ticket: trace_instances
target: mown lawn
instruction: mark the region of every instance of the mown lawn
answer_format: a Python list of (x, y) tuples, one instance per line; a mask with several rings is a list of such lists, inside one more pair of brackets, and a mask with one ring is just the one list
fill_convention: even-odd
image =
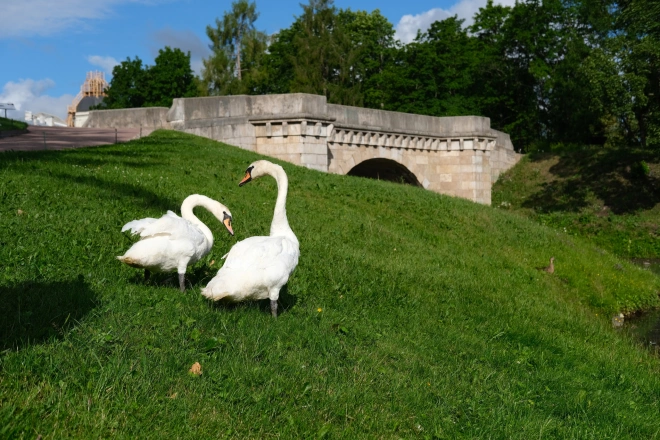
[[(268, 304), (248, 303), (230, 308), (211, 304), (198, 291), (216, 272), (221, 258), (236, 240), (268, 233), (276, 192), (274, 180), (265, 177), (239, 189), (237, 183), (256, 154), (185, 134), (160, 130), (149, 137), (121, 145), (57, 152), (3, 153), (0, 160), (0, 438), (269, 438), (655, 438), (660, 430), (660, 360), (610, 326), (613, 313), (658, 306), (659, 278), (583, 241), (504, 211), (402, 185), (316, 172), (284, 163), (290, 182), (288, 216), (301, 244), (301, 261), (281, 298), (281, 316), (275, 320), (269, 315)], [(219, 199), (232, 210), (236, 238), (229, 237), (221, 224), (201, 208), (196, 212), (213, 230), (216, 240), (213, 253), (191, 270), (189, 291), (181, 295), (174, 280), (162, 275), (145, 284), (141, 273), (115, 260), (134, 240), (119, 231), (124, 222), (173, 210), (192, 192)], [(549, 275), (535, 268), (546, 265), (550, 256), (556, 257), (556, 274)], [(187, 372), (193, 363), (200, 362), (204, 373), (197, 378)]]

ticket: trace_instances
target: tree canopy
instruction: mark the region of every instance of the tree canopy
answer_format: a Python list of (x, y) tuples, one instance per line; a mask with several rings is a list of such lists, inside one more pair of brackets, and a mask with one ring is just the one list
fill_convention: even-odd
[(133, 61), (129, 58), (114, 67), (112, 77), (103, 102), (98, 108), (112, 109), (161, 106), (170, 107), (174, 98), (197, 96), (197, 80), (190, 66), (190, 53), (185, 54), (178, 48), (173, 49), (167, 46), (160, 50), (153, 66), (143, 66), (141, 58), (136, 57)]

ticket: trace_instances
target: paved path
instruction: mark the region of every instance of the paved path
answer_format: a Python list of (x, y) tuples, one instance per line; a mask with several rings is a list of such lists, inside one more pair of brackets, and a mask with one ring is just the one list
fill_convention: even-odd
[[(20, 151), (55, 150), (112, 144), (131, 140), (140, 137), (140, 128), (106, 129), (81, 128), (28, 126), (28, 133), (12, 137), (0, 138), (0, 151)], [(143, 136), (149, 134), (144, 130)]]

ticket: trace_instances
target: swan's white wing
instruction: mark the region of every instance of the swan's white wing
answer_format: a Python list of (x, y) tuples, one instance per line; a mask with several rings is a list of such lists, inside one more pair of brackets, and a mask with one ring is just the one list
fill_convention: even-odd
[(292, 245), (290, 241), (283, 237), (259, 236), (254, 236), (246, 239), (234, 245), (231, 249), (227, 256), (223, 269), (235, 271), (252, 270), (263, 270), (275, 265), (283, 264), (295, 267), (297, 260), (298, 251)]
[(130, 230), (133, 235), (141, 233), (147, 226), (157, 221), (159, 219), (151, 218), (143, 218), (145, 219), (134, 220), (129, 222), (122, 227), (121, 232), (126, 232), (124, 231)]
[(158, 236), (169, 236), (170, 239), (175, 240), (183, 238), (186, 239), (190, 239), (196, 242), (199, 235), (203, 236), (197, 227), (188, 221), (180, 217), (172, 211), (168, 211), (163, 217), (148, 225), (141, 231), (140, 236), (143, 238)]

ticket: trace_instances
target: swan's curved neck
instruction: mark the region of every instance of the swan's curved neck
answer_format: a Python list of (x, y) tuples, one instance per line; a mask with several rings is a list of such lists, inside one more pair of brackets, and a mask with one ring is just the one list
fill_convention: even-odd
[(188, 196), (183, 202), (181, 208), (181, 217), (198, 226), (212, 247), (214, 241), (212, 232), (202, 221), (198, 219), (193, 212), (193, 208), (197, 206), (202, 206), (211, 212), (213, 212), (213, 206), (216, 202), (206, 196), (194, 194), (195, 195)]
[(266, 170), (266, 173), (274, 177), (277, 183), (278, 193), (274, 211), (273, 219), (271, 224), (270, 235), (273, 236), (286, 236), (293, 239), (297, 242), (297, 239), (294, 234), (289, 225), (286, 213), (286, 202), (288, 190), (288, 178), (281, 166), (275, 165), (274, 164)]

